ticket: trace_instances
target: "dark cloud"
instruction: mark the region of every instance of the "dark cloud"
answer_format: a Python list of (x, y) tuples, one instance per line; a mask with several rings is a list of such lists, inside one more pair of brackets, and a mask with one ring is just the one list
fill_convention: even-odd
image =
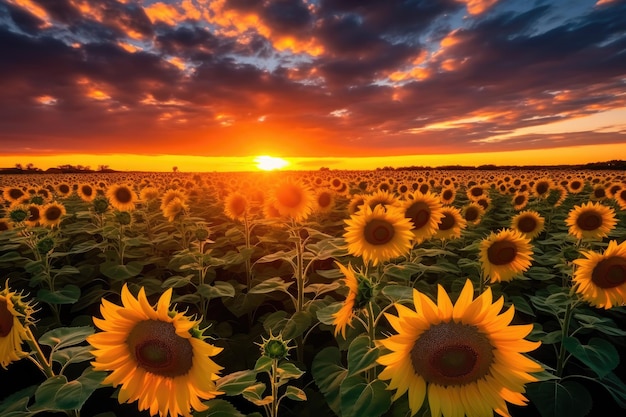
[[(220, 27), (216, 10), (203, 10), (214, 21), (185, 17), (176, 23), (156, 19), (136, 2), (88, 1), (82, 5), (92, 12), (82, 14), (70, 0), (36, 1), (47, 14), (45, 21), (24, 8), (9, 4), (0, 5), (0, 141), (6, 150), (18, 149), (26, 139), (33, 148), (46, 148), (53, 137), (55, 149), (154, 152), (213, 154), (244, 154), (262, 145), (285, 147), (284, 154), (322, 156), (385, 154), (509, 150), (592, 143), (623, 143), (623, 135), (605, 132), (564, 133), (553, 137), (538, 135), (514, 135), (516, 130), (626, 105), (623, 95), (626, 66), (626, 5), (622, 2), (586, 9), (582, 14), (558, 17), (568, 2), (526, 5), (524, 11), (514, 11), (503, 3), (482, 15), (463, 17), (464, 5), (456, 1), (425, 1), (323, 0), (319, 2), (226, 0), (224, 10), (258, 18), (258, 24), (271, 29), (269, 34), (250, 25)], [(292, 48), (275, 46), (286, 38), (293, 42)], [(309, 49), (310, 54), (292, 54), (293, 49)], [(496, 142), (488, 138), (507, 134), (512, 135)], [(164, 2), (174, 6), (182, 13), (179, 2)], [(418, 63), (422, 76), (414, 76)]]

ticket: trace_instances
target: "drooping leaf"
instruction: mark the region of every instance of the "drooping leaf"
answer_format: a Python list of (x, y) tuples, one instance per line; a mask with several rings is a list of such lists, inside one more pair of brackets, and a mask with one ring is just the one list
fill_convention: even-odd
[(378, 417), (387, 411), (391, 405), (391, 391), (386, 389), (387, 385), (382, 381), (377, 379), (368, 383), (366, 379), (358, 375), (355, 375), (350, 377), (346, 377), (341, 383), (340, 390), (342, 417)]
[(617, 350), (613, 344), (604, 339), (598, 338), (591, 338), (587, 344), (583, 344), (577, 339), (573, 337), (567, 337), (563, 342), (566, 350), (595, 372), (599, 377), (603, 377), (618, 366), (620, 358)]
[(578, 382), (570, 380), (563, 381), (555, 380), (534, 383), (527, 386), (527, 394), (540, 413), (542, 417), (560, 417), (564, 416), (573, 417), (586, 417), (592, 407), (592, 397), (586, 388)]
[(341, 401), (340, 392), (341, 384), (346, 377), (348, 370), (341, 365), (341, 353), (338, 348), (332, 346), (323, 349), (316, 355), (312, 363), (311, 372), (316, 384), (326, 399), (329, 406), (338, 416), (343, 417), (341, 409)]

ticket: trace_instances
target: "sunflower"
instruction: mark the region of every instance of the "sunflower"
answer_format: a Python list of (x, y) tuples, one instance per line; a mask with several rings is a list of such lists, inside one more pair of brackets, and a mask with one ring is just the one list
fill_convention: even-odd
[(442, 209), (442, 205), (437, 195), (428, 192), (424, 194), (418, 191), (412, 193), (403, 205), (404, 214), (412, 223), (412, 231), (415, 244), (418, 244), (432, 237), (437, 232), (440, 221), (443, 216)]
[(372, 262), (373, 266), (404, 254), (412, 247), (412, 222), (404, 216), (404, 212), (398, 208), (390, 207), (386, 209), (380, 205), (376, 206), (373, 211), (366, 203), (358, 213), (344, 221), (348, 225), (344, 237), (348, 245), (348, 252), (353, 255), (362, 257), (365, 263)]
[(380, 205), (385, 208), (385, 207), (398, 206), (398, 200), (394, 194), (388, 191), (378, 190), (371, 194), (365, 198), (365, 204), (369, 206), (372, 210), (378, 205)]
[(114, 184), (108, 188), (106, 194), (112, 207), (120, 211), (131, 211), (135, 209), (135, 202), (137, 198), (136, 194), (129, 186), (120, 184)]
[(169, 222), (173, 222), (176, 218), (184, 213), (189, 211), (189, 207), (183, 199), (175, 198), (169, 202), (162, 210), (163, 216), (168, 219)]
[(448, 205), (453, 203), (455, 199), (456, 195), (456, 189), (453, 187), (449, 187), (442, 190), (441, 189), (440, 195), (440, 199), (442, 203), (443, 204)]
[(28, 326), (33, 323), (32, 314), (34, 313), (34, 309), (32, 305), (24, 300), (21, 294), (11, 291), (7, 281), (4, 289), (0, 291), (0, 364), (5, 370), (11, 362), (19, 360), (27, 354), (20, 349), (23, 342), (28, 339)]
[(62, 182), (55, 187), (55, 190), (58, 195), (62, 197), (67, 197), (72, 194), (72, 187), (68, 184), (64, 182)]
[(292, 218), (296, 221), (303, 221), (309, 216), (313, 208), (314, 198), (312, 190), (299, 181), (287, 179), (281, 182), (271, 191), (271, 199), (275, 208), (277, 209), (281, 216)]
[(485, 213), (485, 209), (480, 205), (478, 203), (472, 202), (463, 207), (462, 214), (467, 223), (475, 225), (479, 224), (481, 222), (482, 218)]
[(621, 210), (626, 210), (626, 188), (619, 190), (614, 197), (614, 198), (618, 204)]
[(518, 231), (527, 239), (531, 240), (538, 236), (544, 229), (545, 220), (538, 212), (531, 210), (527, 210), (521, 212), (512, 218), (511, 225), (512, 228)]
[(528, 402), (524, 395), (525, 384), (539, 380), (530, 373), (541, 372), (544, 368), (523, 354), (538, 348), (542, 342), (534, 342), (523, 339), (532, 331), (532, 324), (520, 325), (510, 325), (515, 313), (513, 305), (500, 314), (504, 301), (502, 297), (492, 304), (492, 289), (488, 288), (474, 300), (471, 280), (467, 280), (454, 306), (444, 288), (439, 284), (436, 304), (427, 296), (413, 288), (414, 310), (397, 303), (398, 317), (385, 313), (386, 318), (397, 333), (377, 343), (392, 352), (379, 356), (377, 362), (385, 367), (377, 378), (389, 381), (388, 388), (396, 390), (392, 400), (398, 400), (407, 390), (410, 410), (413, 415), (419, 411), (427, 397), (431, 416), (492, 416), (494, 411), (503, 416), (509, 416), (506, 402), (522, 406)]
[(171, 189), (167, 191), (162, 195), (161, 199), (160, 210), (164, 210), (167, 205), (173, 200), (177, 198), (183, 201), (187, 201), (187, 195), (183, 192), (178, 190)]
[(491, 283), (502, 281), (509, 281), (516, 275), (525, 271), (531, 266), (532, 258), (532, 247), (529, 239), (525, 238), (519, 231), (510, 229), (503, 229), (497, 233), (493, 232), (480, 243), (480, 257), (481, 267), (486, 278), (490, 278)]
[(466, 190), (466, 194), (468, 198), (472, 201), (476, 201), (481, 198), (486, 196), (485, 188), (483, 186), (479, 185), (475, 185)]
[(584, 300), (597, 307), (609, 309), (615, 306), (620, 306), (626, 304), (626, 240), (618, 245), (615, 240), (611, 240), (603, 254), (592, 251), (582, 252), (586, 259), (578, 259), (573, 262), (579, 267), (575, 270), (573, 280), (576, 290)]
[(320, 188), (315, 193), (314, 199), (315, 203), (315, 211), (319, 213), (331, 213), (335, 205), (336, 198), (334, 192), (328, 189), (324, 189)]
[(94, 200), (97, 194), (97, 191), (92, 185), (85, 183), (78, 185), (77, 192), (78, 196), (84, 201), (86, 202), (90, 202)]
[(334, 319), (333, 324), (335, 327), (334, 335), (337, 336), (340, 332), (344, 340), (346, 337), (346, 326), (353, 327), (351, 323), (356, 311), (364, 308), (373, 296), (373, 284), (368, 278), (360, 273), (356, 273), (350, 264), (346, 267), (336, 261), (336, 263), (345, 278), (345, 283), (348, 288), (348, 293), (344, 302), (340, 310), (333, 314)]
[(27, 225), (33, 227), (38, 225), (40, 221), (41, 217), (41, 211), (42, 207), (40, 205), (34, 204), (28, 204), (27, 206), (27, 210), (29, 214), (28, 218), (23, 222)]
[(512, 200), (513, 208), (517, 211), (521, 210), (527, 205), (529, 200), (529, 196), (527, 192), (518, 192), (513, 195)]
[(467, 226), (467, 221), (462, 216), (459, 209), (449, 206), (444, 206), (441, 211), (442, 215), (441, 221), (438, 226), (438, 229), (433, 237), (440, 239), (445, 240), (459, 238), (462, 232)]
[(224, 212), (226, 216), (233, 220), (243, 220), (247, 215), (249, 208), (249, 204), (247, 198), (242, 194), (238, 192), (234, 191), (227, 196), (224, 201)]
[(583, 191), (585, 183), (583, 179), (575, 178), (570, 180), (567, 184), (568, 193), (577, 194)]
[(590, 199), (594, 201), (601, 201), (606, 199), (607, 197), (605, 186), (601, 185), (595, 185), (593, 189), (591, 194)]
[(0, 218), (0, 232), (6, 231), (12, 228), (13, 226), (9, 219), (5, 218)]
[(543, 178), (534, 183), (532, 191), (536, 197), (540, 198), (544, 198), (548, 196), (550, 192), (554, 185), (551, 179), (547, 178)]
[(351, 198), (348, 204), (348, 212), (351, 216), (352, 215), (358, 212), (365, 203), (366, 197), (361, 194), (354, 194)]
[(94, 324), (102, 331), (88, 337), (95, 359), (91, 364), (96, 371), (113, 371), (103, 380), (104, 385), (121, 386), (118, 397), (120, 403), (138, 402), (138, 410), (149, 410), (150, 414), (164, 416), (191, 415), (191, 410), (202, 411), (208, 408), (200, 399), (210, 399), (221, 393), (216, 390), (215, 381), (221, 368), (209, 358), (218, 354), (222, 349), (207, 343), (198, 327), (199, 323), (180, 312), (169, 309), (172, 292), (171, 288), (164, 292), (159, 299), (155, 308), (149, 304), (143, 286), (136, 299), (124, 284), (121, 294), (122, 307), (103, 299), (100, 310), (104, 319), (94, 318)]
[(41, 215), (40, 220), (40, 224), (44, 226), (48, 226), (52, 227), (57, 226), (61, 223), (63, 217), (66, 213), (66, 209), (64, 205), (60, 203), (56, 202), (51, 202), (41, 207), (40, 211)]
[(569, 228), (568, 233), (578, 239), (600, 239), (607, 236), (610, 231), (614, 228), (617, 222), (615, 215), (615, 211), (610, 207), (601, 204), (596, 202), (587, 202), (580, 206), (576, 205), (569, 213), (565, 223)]
[(139, 196), (141, 201), (147, 202), (151, 202), (156, 200), (159, 196), (159, 190), (155, 187), (149, 186), (145, 186), (147, 187), (142, 188)]
[(17, 202), (21, 200), (25, 197), (27, 197), (25, 193), (21, 188), (13, 187), (8, 187), (3, 190), (3, 196), (6, 201), (13, 203), (13, 202)]

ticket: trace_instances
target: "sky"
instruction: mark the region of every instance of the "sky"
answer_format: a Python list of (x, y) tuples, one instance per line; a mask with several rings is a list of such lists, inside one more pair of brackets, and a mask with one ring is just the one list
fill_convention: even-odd
[(176, 165), (182, 171), (235, 171), (253, 169), (256, 155), (284, 157), (291, 169), (373, 169), (381, 166), (511, 164), (576, 164), (626, 158), (626, 1), (620, 0), (199, 0), (0, 0), (0, 168), (29, 163), (44, 169), (62, 164), (109, 165), (112, 169), (169, 171)]

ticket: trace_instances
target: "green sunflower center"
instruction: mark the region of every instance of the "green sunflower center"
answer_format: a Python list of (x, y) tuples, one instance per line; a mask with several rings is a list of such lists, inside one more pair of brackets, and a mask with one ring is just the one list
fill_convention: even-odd
[(373, 219), (367, 223), (364, 229), (364, 238), (369, 244), (376, 245), (384, 245), (391, 241), (395, 234), (395, 230), (392, 224), (384, 220), (380, 219)]
[(130, 351), (138, 366), (151, 373), (162, 376), (172, 378), (188, 373), (192, 366), (193, 350), (190, 341), (177, 335), (173, 323), (154, 320), (147, 320), (137, 323), (128, 336), (127, 342)]
[(532, 216), (530, 215), (526, 215), (528, 216), (523, 216), (518, 219), (517, 227), (520, 232), (525, 233), (530, 233), (534, 231), (537, 227), (537, 223), (536, 219)]
[(61, 209), (59, 207), (55, 206), (51, 206), (46, 209), (46, 210), (44, 214), (45, 218), (50, 221), (54, 221), (59, 219), (62, 213)]
[(435, 324), (421, 334), (413, 346), (410, 355), (415, 372), (423, 377), (427, 383), (432, 383), (444, 386), (461, 385), (474, 382), (483, 377), (488, 373), (494, 360), (493, 349), (486, 335), (480, 332), (476, 327), (454, 322)]
[(455, 217), (451, 214), (447, 212), (445, 212), (440, 224), (439, 225), (439, 230), (446, 231), (451, 229), (455, 226), (456, 222)]
[(492, 243), (489, 247), (487, 251), (487, 257), (490, 263), (494, 265), (506, 265), (511, 263), (515, 258), (517, 254), (517, 247), (515, 243), (511, 241), (507, 240), (500, 240)]
[(580, 213), (576, 220), (576, 224), (581, 230), (588, 231), (592, 231), (597, 229), (601, 226), (603, 222), (601, 213), (594, 210), (588, 210)]
[(9, 311), (7, 302), (5, 298), (0, 298), (0, 337), (4, 337), (8, 336), (12, 329), (13, 325), (13, 314)]
[(431, 217), (431, 212), (430, 208), (427, 203), (422, 201), (419, 201), (414, 203), (408, 207), (405, 213), (405, 217), (409, 218), (412, 222), (414, 226), (414, 229), (420, 229), (426, 225), (429, 221)]
[(281, 205), (292, 208), (296, 208), (301, 204), (302, 200), (302, 196), (300, 191), (297, 187), (293, 186), (287, 186), (279, 189), (276, 194), (276, 198)]
[(626, 282), (626, 258), (619, 256), (612, 256), (599, 262), (593, 270), (591, 278), (594, 284), (601, 288), (611, 288), (619, 286)]
[(132, 200), (132, 194), (130, 190), (126, 187), (120, 187), (116, 189), (115, 194), (115, 198), (118, 202), (123, 204), (130, 203)]

